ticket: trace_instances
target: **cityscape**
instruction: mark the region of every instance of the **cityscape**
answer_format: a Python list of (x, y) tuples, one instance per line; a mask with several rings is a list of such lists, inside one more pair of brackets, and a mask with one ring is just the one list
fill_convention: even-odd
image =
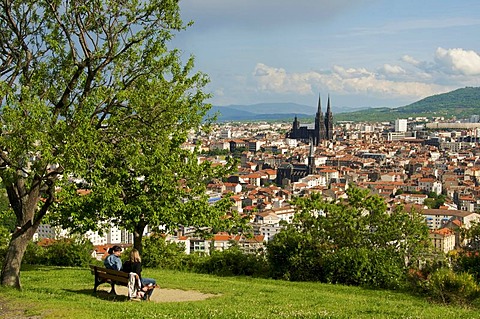
[(374, 318), (477, 318), (480, 305), (480, 54), (478, 35), (480, 2), (472, 0), (451, 1), (323, 0), (315, 1), (243, 0), (163, 1), (26, 1), (2, 1), (0, 13), (0, 180), (0, 317), (11, 318)]
[[(480, 203), (480, 177), (479, 116), (474, 116), (461, 122), (440, 118), (429, 120), (425, 117), (398, 119), (392, 122), (340, 122), (333, 124), (329, 97), (324, 115), (319, 97), (317, 113), (312, 123), (300, 123), (296, 117), (290, 122), (238, 122), (216, 123), (210, 133), (193, 133), (183, 147), (192, 151), (200, 144), (201, 155), (198, 160), (224, 165), (227, 157), (235, 153), (239, 160), (237, 171), (223, 180), (212, 181), (207, 188), (212, 203), (228, 194), (232, 195), (232, 211), (249, 216), (253, 236), (238, 234), (218, 233), (209, 238), (198, 237), (194, 232), (195, 228), (181, 228), (175, 233), (168, 234), (167, 239), (184, 245), (186, 253), (210, 253), (211, 249), (224, 250), (231, 246), (232, 241), (236, 242), (248, 253), (258, 253), (282, 228), (282, 222), (292, 222), (296, 209), (289, 202), (294, 197), (320, 193), (325, 201), (335, 201), (345, 198), (348, 187), (360, 187), (384, 198), (391, 212), (399, 205), (415, 210), (424, 216), (425, 222), (430, 230), (430, 240), (437, 251), (447, 253), (465, 244), (460, 235), (461, 229), (467, 229), (475, 222), (480, 221), (479, 209)], [(116, 244), (130, 245), (133, 241), (131, 234), (117, 227), (113, 227), (101, 236), (96, 232), (89, 232), (86, 236), (97, 247), (95, 253), (97, 258), (101, 258), (109, 245)], [(65, 236), (69, 232), (41, 224), (35, 236), (35, 240)], [(428, 198), (443, 195), (441, 204), (432, 205)], [(144, 235), (163, 230), (147, 228)]]

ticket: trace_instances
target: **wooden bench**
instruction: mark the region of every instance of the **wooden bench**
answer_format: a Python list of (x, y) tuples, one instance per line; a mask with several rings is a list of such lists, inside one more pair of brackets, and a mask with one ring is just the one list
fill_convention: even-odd
[(105, 268), (93, 265), (90, 265), (91, 273), (95, 276), (94, 291), (95, 294), (99, 285), (105, 283), (111, 283), (111, 289), (110, 293), (116, 295), (115, 285), (128, 286), (129, 277), (129, 273), (124, 272)]

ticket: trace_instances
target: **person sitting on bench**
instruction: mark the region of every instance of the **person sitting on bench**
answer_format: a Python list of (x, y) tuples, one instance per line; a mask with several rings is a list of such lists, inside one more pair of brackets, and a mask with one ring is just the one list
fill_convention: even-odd
[(156, 285), (156, 281), (151, 278), (146, 278), (141, 276), (142, 269), (141, 258), (138, 250), (134, 248), (130, 251), (129, 259), (123, 265), (122, 271), (130, 273), (132, 272), (137, 274), (139, 277), (142, 285), (142, 289), (145, 293), (144, 298), (145, 300), (149, 300), (151, 296)]
[(104, 261), (105, 268), (110, 269), (116, 270), (120, 271), (122, 268), (122, 262), (120, 258), (121, 252), (122, 254), (122, 248), (119, 246), (115, 245), (108, 249), (109, 256), (108, 254), (107, 258)]

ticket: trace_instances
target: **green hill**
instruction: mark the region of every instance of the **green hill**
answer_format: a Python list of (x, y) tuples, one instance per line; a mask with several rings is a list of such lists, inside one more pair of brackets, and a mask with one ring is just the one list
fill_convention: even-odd
[(475, 114), (480, 114), (480, 87), (466, 87), (446, 93), (431, 96), (408, 105), (396, 108), (374, 108), (353, 112), (335, 114), (335, 121), (342, 121), (348, 120), (353, 121), (371, 121), (372, 118), (378, 121), (392, 121), (399, 118), (416, 117), (420, 117), (424, 116), (429, 118), (442, 116), (446, 118), (467, 118)]

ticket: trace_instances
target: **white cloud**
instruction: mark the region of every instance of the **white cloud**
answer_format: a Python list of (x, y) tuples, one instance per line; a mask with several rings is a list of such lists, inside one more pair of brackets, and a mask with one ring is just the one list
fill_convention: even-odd
[(466, 50), (459, 48), (450, 49), (446, 49), (439, 47), (436, 51), (435, 55), (435, 59), (438, 65), (442, 68), (454, 74), (457, 74), (469, 76), (476, 75), (480, 75), (480, 56), (477, 52), (470, 50)]
[(340, 66), (335, 65), (334, 67), (333, 65), (333, 72), (337, 74), (342, 78), (356, 78), (361, 77), (370, 76), (373, 74), (364, 68), (360, 68), (356, 69), (354, 68), (350, 68), (346, 69)]
[(288, 74), (285, 69), (271, 67), (258, 62), (253, 73), (257, 82), (258, 88), (261, 91), (270, 91), (274, 93), (287, 93), (308, 94), (312, 93), (311, 82), (316, 82), (312, 77), (316, 77), (316, 74), (308, 73), (298, 73)]
[(281, 95), (285, 97), (297, 95), (302, 96), (315, 95), (319, 92), (328, 92), (334, 95), (363, 97), (370, 100), (399, 100), (410, 101), (445, 92), (464, 86), (480, 86), (480, 56), (475, 52), (462, 49), (445, 49), (439, 48), (432, 55), (432, 61), (421, 61), (409, 55), (401, 56), (399, 64), (384, 63), (375, 70), (363, 67), (347, 67), (340, 65), (333, 65), (329, 70), (298, 72), (289, 72), (286, 68), (275, 67), (262, 63), (256, 64), (251, 81), (246, 82), (249, 89), (253, 89), (256, 96), (267, 95)]
[(421, 65), (421, 62), (412, 57), (408, 55), (404, 55), (401, 59), (402, 61), (412, 65), (414, 66), (418, 66)]
[[(335, 94), (347, 95), (352, 94), (359, 94), (379, 98), (391, 99), (392, 98), (420, 98), (439, 93), (448, 91), (450, 88), (439, 85), (427, 83), (422, 83), (414, 80), (406, 81), (396, 81), (384, 79), (382, 75), (368, 70), (364, 68), (346, 68), (337, 65), (333, 67), (330, 72), (319, 72), (313, 71), (302, 73), (289, 73), (284, 69), (271, 67), (261, 63), (258, 63), (255, 69), (254, 74), (257, 81), (258, 90), (265, 92), (280, 93), (285, 94), (290, 93), (303, 94), (311, 94), (318, 90), (325, 91)], [(388, 72), (396, 74), (401, 73), (405, 73), (405, 70), (398, 66), (392, 66), (387, 64), (383, 67)]]
[(406, 72), (403, 68), (397, 65), (384, 64), (380, 71), (384, 74), (389, 75), (398, 75), (405, 74)]

